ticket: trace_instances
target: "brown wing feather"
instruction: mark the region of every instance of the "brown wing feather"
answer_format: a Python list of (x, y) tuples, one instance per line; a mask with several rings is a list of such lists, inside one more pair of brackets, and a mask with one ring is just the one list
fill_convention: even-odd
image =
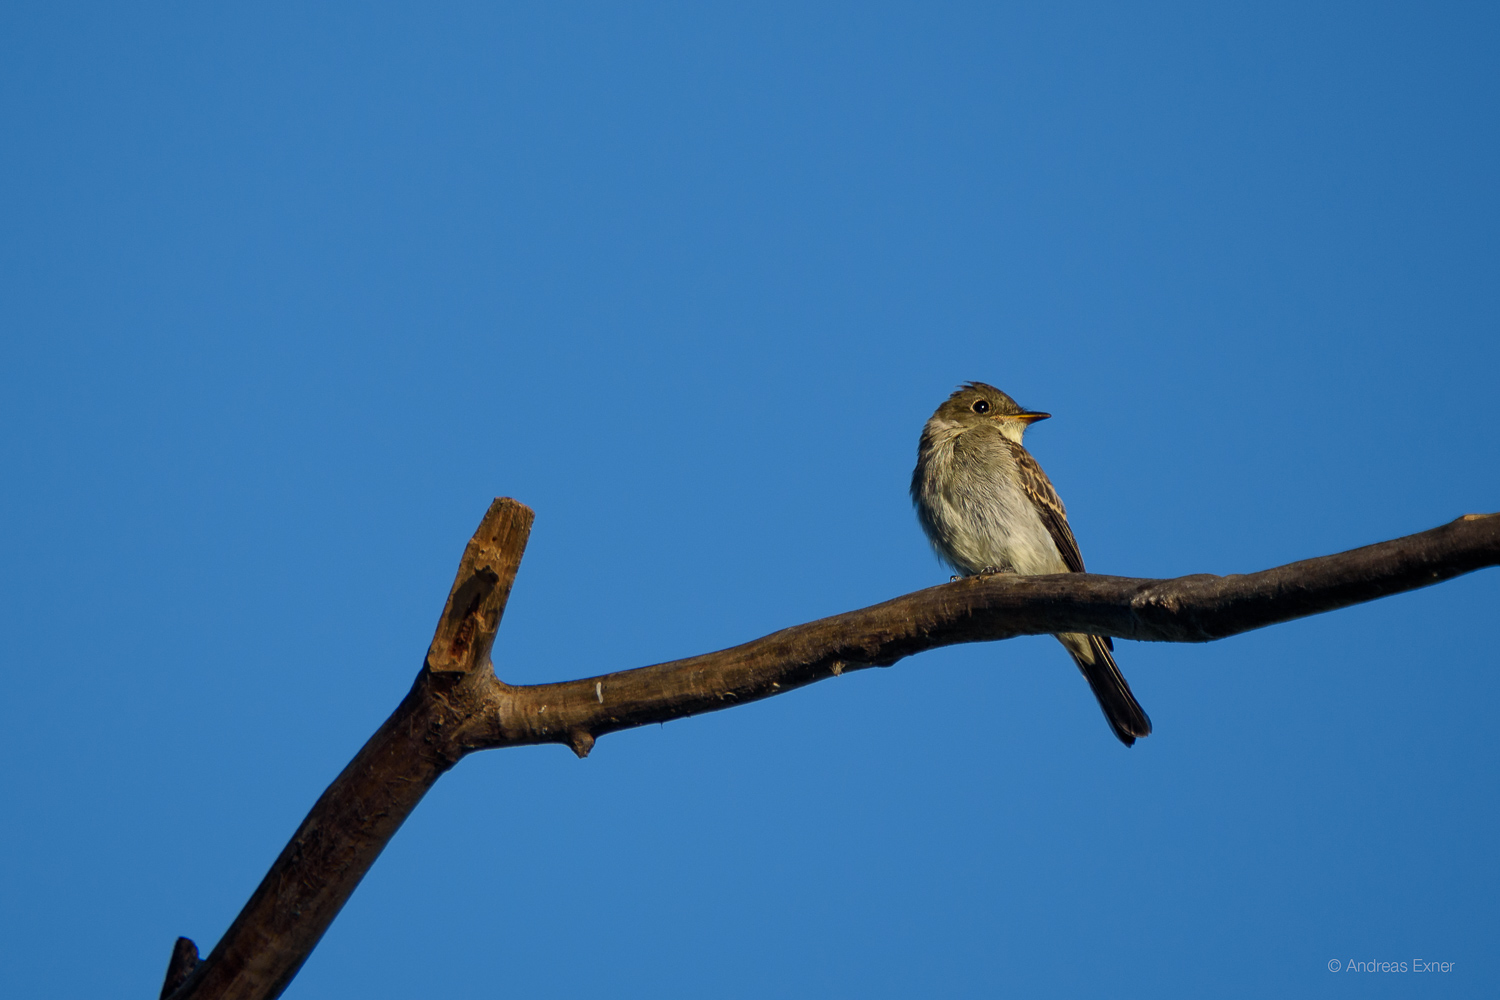
[[(1049, 479), (1034, 458), (1022, 445), (1008, 441), (1015, 462), (1021, 485), (1033, 504), (1070, 572), (1085, 572), (1082, 555), (1067, 520), (1065, 508)], [(1113, 649), (1112, 639), (1108, 637), (1095, 637), (1109, 650)]]
[(1084, 565), (1080, 550), (1068, 523), (1064, 506), (1048, 478), (1037, 462), (1023, 446), (1013, 442), (1007, 442), (1010, 446), (1022, 487), (1033, 503), (1070, 572), (1084, 572)]

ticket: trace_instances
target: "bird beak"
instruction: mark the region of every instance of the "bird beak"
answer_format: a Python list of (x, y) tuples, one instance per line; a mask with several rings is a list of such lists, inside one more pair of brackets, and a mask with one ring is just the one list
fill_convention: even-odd
[(1029, 426), (1032, 423), (1049, 418), (1051, 414), (1043, 412), (1029, 411), (1025, 411), (1015, 414), (1006, 414), (996, 415), (995, 419), (1006, 420), (1015, 420), (1020, 421)]

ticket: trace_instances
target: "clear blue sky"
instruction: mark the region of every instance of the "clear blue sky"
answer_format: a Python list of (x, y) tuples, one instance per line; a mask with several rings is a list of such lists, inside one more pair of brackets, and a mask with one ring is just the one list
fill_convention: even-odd
[[(176, 934), (212, 947), (315, 798), (404, 694), (420, 664), (464, 543), (494, 495), (521, 498), (538, 518), (494, 655), (504, 680), (564, 679), (700, 653), (944, 581), (905, 494), (920, 425), (957, 381), (980, 378), (1055, 416), (1027, 438), (1066, 501), (1090, 569), (1145, 576), (1248, 571), (1429, 528), (1466, 512), (1500, 509), (1500, 16), (1493, 5), (561, 5), (90, 5), (10, 2), (0, 9), (0, 605), (5, 691), (0, 708), (0, 995), (154, 997)], [(1486, 574), (1202, 647), (1119, 642), (1117, 656), (1157, 729), (1131, 751), (1118, 745), (1065, 653), (1046, 637), (947, 649), (740, 709), (604, 738), (586, 762), (552, 746), (477, 755), (444, 778), (391, 845), (288, 992), (289, 997), (1493, 996), (1500, 991), (1499, 572)], [(1328, 960), (1454, 960), (1448, 975), (1329, 973)]]

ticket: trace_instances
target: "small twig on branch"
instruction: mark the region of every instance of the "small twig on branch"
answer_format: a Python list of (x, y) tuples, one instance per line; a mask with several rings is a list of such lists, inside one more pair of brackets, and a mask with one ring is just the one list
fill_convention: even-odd
[[(1020, 635), (1077, 632), (1149, 641), (1204, 642), (1418, 588), (1500, 562), (1500, 515), (1471, 515), (1423, 533), (1248, 575), (1140, 579), (1082, 574), (975, 577), (924, 590), (871, 607), (786, 629), (730, 650), (558, 684), (508, 686), (495, 677), (488, 657), (532, 523), (532, 511), (511, 499), (496, 499), (466, 550), (423, 668), (403, 702), (321, 797), (220, 943), (171, 994), (173, 1000), (265, 1000), (283, 991), (390, 838), (438, 777), (470, 751), (540, 743), (564, 743), (582, 758), (605, 733), (720, 709), (775, 695), (849, 670), (888, 665), (914, 653), (958, 643), (1004, 639)], [(167, 985), (180, 964), (175, 951)]]

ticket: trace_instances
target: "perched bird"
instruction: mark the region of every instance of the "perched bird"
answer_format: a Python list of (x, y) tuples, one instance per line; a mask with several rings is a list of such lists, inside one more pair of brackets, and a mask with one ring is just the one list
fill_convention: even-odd
[[(1025, 428), (1051, 414), (1024, 410), (1008, 394), (982, 382), (965, 383), (942, 404), (924, 426), (910, 491), (921, 525), (937, 554), (963, 576), (1006, 572), (1027, 575), (1084, 572), (1084, 564), (1062, 504), (1046, 474), (1021, 443)], [(1083, 673), (1116, 736), (1128, 746), (1151, 732), (1150, 723), (1112, 657), (1110, 638), (1069, 633), (1056, 635)]]

